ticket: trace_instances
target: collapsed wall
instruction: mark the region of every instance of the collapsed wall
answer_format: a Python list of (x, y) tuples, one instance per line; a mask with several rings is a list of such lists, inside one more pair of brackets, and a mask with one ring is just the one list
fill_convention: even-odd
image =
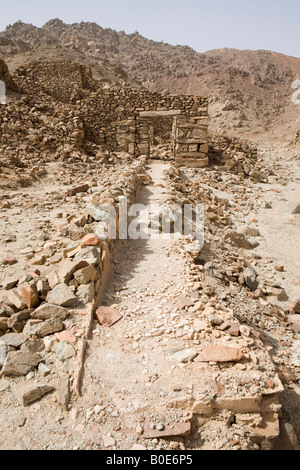
[[(57, 61), (39, 61), (29, 63), (27, 67), (21, 67), (15, 74), (18, 90), (23, 96), (29, 109), (22, 109), (23, 120), (31, 120), (33, 111), (40, 109), (47, 118), (40, 123), (36, 122), (34, 130), (36, 134), (42, 126), (45, 145), (42, 150), (47, 150), (47, 142), (58, 140), (55, 134), (62, 131), (66, 134), (72, 123), (78, 124), (80, 137), (79, 142), (81, 147), (103, 145), (110, 150), (125, 151), (136, 157), (143, 155), (150, 156), (151, 131), (153, 120), (168, 117), (173, 119), (172, 136), (173, 155), (180, 165), (189, 165), (206, 166), (208, 162), (207, 153), (208, 99), (190, 95), (163, 95), (143, 89), (136, 89), (128, 87), (110, 87), (94, 80), (89, 67), (63, 60)], [(59, 118), (53, 127), (49, 120), (59, 114), (71, 118), (66, 126)], [(2, 126), (5, 132), (9, 122), (2, 119)], [(62, 145), (72, 144), (68, 138)], [(54, 142), (54, 148), (58, 149), (59, 145)], [(45, 136), (45, 130), (49, 137)]]
[[(161, 135), (169, 134), (172, 151), (170, 157), (176, 161), (179, 166), (196, 167), (205, 167), (211, 162), (232, 168), (238, 166), (237, 161), (243, 159), (256, 160), (257, 150), (252, 144), (224, 136), (208, 136), (209, 117), (208, 112), (208, 99), (191, 95), (166, 95), (142, 89), (115, 86), (111, 87), (93, 79), (90, 67), (64, 60), (30, 62), (27, 67), (23, 66), (13, 75), (17, 88), (22, 97), (19, 101), (8, 102), (9, 106), (0, 109), (0, 142), (3, 150), (8, 149), (8, 153), (16, 149), (24, 153), (35, 153), (38, 158), (47, 155), (57, 158), (69, 156), (74, 150), (96, 155), (100, 146), (110, 151), (124, 151), (135, 157), (142, 155), (150, 157), (151, 147), (155, 137), (154, 130), (162, 126)], [(2, 60), (2, 75), (6, 81), (10, 81), (7, 67)]]

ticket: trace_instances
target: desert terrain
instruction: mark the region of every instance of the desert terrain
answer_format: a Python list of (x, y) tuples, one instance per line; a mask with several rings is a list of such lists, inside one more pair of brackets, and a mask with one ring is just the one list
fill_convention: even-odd
[[(129, 35), (100, 27), (94, 23), (66, 24), (55, 18), (40, 28), (19, 22), (0, 33), (0, 80), (6, 84), (6, 103), (0, 107), (0, 450), (300, 450), (300, 259), (299, 240), (300, 216), (300, 105), (292, 102), (293, 82), (300, 79), (300, 59), (269, 51), (241, 51), (228, 48), (199, 53), (186, 46), (174, 46), (149, 40), (136, 33)], [(118, 223), (115, 236), (100, 237), (99, 225), (107, 223), (111, 207), (119, 216), (124, 200), (128, 226), (132, 220), (131, 205), (141, 204), (151, 216), (158, 206), (163, 216), (156, 227), (146, 221), (147, 238), (120, 237), (121, 227)], [(174, 207), (203, 207), (203, 243), (199, 247), (189, 232), (176, 237)], [(163, 237), (165, 221), (174, 229)]]

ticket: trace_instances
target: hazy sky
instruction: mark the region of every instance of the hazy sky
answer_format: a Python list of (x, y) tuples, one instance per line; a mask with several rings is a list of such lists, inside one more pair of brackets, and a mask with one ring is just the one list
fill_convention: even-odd
[(76, 0), (53, 0), (49, 1), (35, 0), (0, 0), (0, 31), (4, 30), (6, 26), (19, 20), (41, 26), (50, 19), (59, 18), (66, 23), (72, 23), (84, 21), (96, 22), (100, 26), (130, 33), (137, 31), (147, 38), (172, 44), (188, 45), (200, 52), (217, 48), (228, 47), (240, 49), (267, 49), (293, 56), (300, 57), (300, 0), (241, 0), (84, 0), (80, 2)]

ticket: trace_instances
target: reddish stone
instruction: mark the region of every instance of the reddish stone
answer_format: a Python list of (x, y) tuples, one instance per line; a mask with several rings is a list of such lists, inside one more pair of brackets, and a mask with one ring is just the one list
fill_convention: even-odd
[(270, 388), (274, 388), (275, 386), (275, 384), (273, 380), (269, 378), (265, 379), (265, 381), (266, 385)]
[(96, 234), (87, 234), (81, 241), (81, 247), (93, 246), (97, 246), (100, 242), (100, 240)]
[(240, 441), (238, 439), (234, 439), (230, 441), (230, 443), (233, 447), (239, 445), (240, 443)]
[(60, 342), (65, 341), (69, 342), (70, 343), (75, 344), (77, 340), (75, 336), (70, 332), (66, 330), (63, 331), (55, 334), (56, 337)]
[(206, 214), (207, 218), (211, 221), (215, 221), (218, 220), (218, 215), (213, 212), (207, 212)]
[(292, 342), (283, 340), (282, 342), (281, 340), (281, 345), (284, 347), (292, 347)]
[(80, 309), (78, 310), (74, 310), (74, 312), (72, 313), (82, 316), (86, 316), (88, 313), (89, 312), (85, 309)]
[(111, 307), (99, 307), (96, 312), (96, 316), (100, 324), (107, 327), (110, 327), (116, 323), (123, 318), (119, 311)]
[(213, 345), (203, 350), (195, 361), (200, 362), (235, 362), (241, 360), (243, 357), (241, 350), (237, 348), (220, 345)]
[(35, 284), (31, 285), (27, 284), (25, 284), (21, 287), (21, 291), (23, 299), (28, 308), (33, 308), (39, 305), (39, 298), (38, 294), (37, 287)]
[(254, 329), (250, 329), (250, 332), (251, 336), (252, 336), (257, 339), (260, 339), (261, 335), (262, 334), (258, 331)]
[(227, 333), (228, 333), (232, 336), (237, 336), (235, 337), (239, 336), (240, 332), (240, 326), (237, 324), (232, 324), (228, 330), (227, 329)]

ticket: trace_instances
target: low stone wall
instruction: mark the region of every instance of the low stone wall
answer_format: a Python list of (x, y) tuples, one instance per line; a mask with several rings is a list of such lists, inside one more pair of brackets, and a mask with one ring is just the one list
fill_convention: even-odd
[[(60, 230), (60, 236), (65, 238), (65, 248), (47, 260), (49, 265), (48, 274), (41, 275), (40, 266), (46, 262), (46, 255), (41, 252), (32, 262), (32, 268), (12, 279), (5, 280), (2, 284), (3, 288), (0, 292), (0, 375), (10, 378), (16, 394), (24, 406), (40, 398), (46, 393), (57, 390), (57, 400), (62, 409), (68, 409), (71, 394), (80, 395), (80, 384), (83, 357), (93, 321), (107, 281), (118, 238), (101, 240), (96, 233), (99, 220), (105, 220), (107, 204), (113, 205), (118, 216), (119, 196), (128, 196), (129, 205), (133, 203), (140, 186), (145, 178), (145, 159), (138, 159), (122, 176), (123, 183), (116, 181), (118, 185), (118, 196), (113, 194), (113, 185), (109, 193), (100, 193), (94, 192), (85, 212), (77, 217), (72, 217)], [(21, 376), (29, 379), (31, 374), (43, 377), (43, 382), (35, 382), (28, 387), (27, 381), (20, 380)], [(71, 189), (68, 193), (68, 197), (73, 197), (87, 190), (84, 186)], [(59, 241), (50, 241), (46, 246), (60, 246)], [(47, 365), (54, 364), (50, 371)]]
[(234, 167), (239, 160), (243, 159), (247, 159), (256, 160), (258, 155), (258, 150), (256, 145), (250, 142), (226, 136), (218, 135), (209, 135), (208, 139), (210, 148), (209, 151), (209, 157), (212, 162), (225, 165), (227, 167)]
[(84, 90), (88, 89), (92, 90), (95, 89), (95, 83), (92, 78), (91, 68), (84, 65), (64, 60), (48, 61), (43, 60), (32, 62), (25, 66), (18, 69), (17, 74), (18, 78), (21, 79), (20, 87), (20, 91), (32, 94), (37, 87), (46, 94), (64, 103), (74, 103), (78, 100), (84, 98)]

